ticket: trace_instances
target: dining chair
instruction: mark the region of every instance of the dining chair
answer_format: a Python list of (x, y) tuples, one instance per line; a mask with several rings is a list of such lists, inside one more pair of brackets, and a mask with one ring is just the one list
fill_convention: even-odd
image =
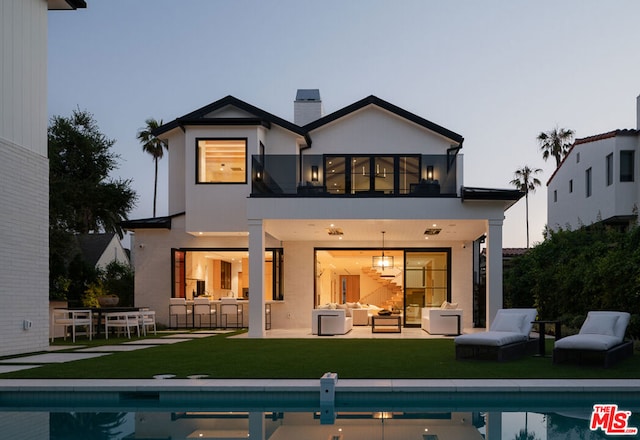
[(142, 310), (138, 312), (139, 324), (143, 335), (146, 336), (147, 334), (147, 329), (153, 328), (154, 335), (158, 334), (157, 333), (156, 322), (156, 315), (155, 311), (149, 310)]
[(104, 314), (105, 334), (105, 338), (108, 339), (109, 333), (109, 327), (114, 328), (126, 330), (126, 334), (129, 339), (131, 338), (131, 329), (135, 327), (138, 338), (140, 335), (139, 316), (139, 312), (110, 312)]
[[(92, 314), (91, 310), (79, 310), (57, 309), (53, 309), (51, 321), (52, 322), (53, 330), (51, 337), (51, 342), (53, 342), (55, 338), (55, 330), (56, 326), (64, 326), (64, 339), (66, 342), (67, 330), (71, 326), (72, 340), (75, 344), (76, 334), (86, 334), (91, 341), (93, 332), (92, 323)], [(78, 333), (76, 329), (78, 327), (85, 327), (85, 333)]]

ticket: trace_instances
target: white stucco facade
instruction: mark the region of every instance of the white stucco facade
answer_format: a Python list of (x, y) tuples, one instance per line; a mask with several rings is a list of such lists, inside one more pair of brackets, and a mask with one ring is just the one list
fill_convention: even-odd
[(640, 205), (638, 172), (640, 165), (640, 155), (638, 151), (640, 136), (638, 130), (617, 130), (576, 140), (569, 152), (547, 183), (548, 227), (554, 230), (561, 229), (574, 229), (602, 221), (609, 223), (625, 224), (637, 217), (637, 210)]
[[(462, 136), (372, 96), (302, 127), (295, 125), (231, 97), (224, 98), (161, 127), (156, 134), (169, 142), (169, 216), (164, 218), (133, 220), (125, 223), (125, 227), (136, 232), (132, 248), (136, 277), (136, 305), (156, 309), (159, 322), (169, 323), (168, 299), (185, 283), (187, 300), (193, 293), (189, 279), (201, 278), (209, 286), (212, 278), (199, 269), (189, 268), (184, 273), (176, 270), (175, 253), (208, 250), (212, 255), (227, 250), (248, 252), (242, 267), (252, 267), (243, 283), (235, 274), (230, 283), (232, 294), (240, 296), (240, 286), (251, 286), (246, 316), (250, 337), (265, 337), (265, 301), (271, 308), (271, 328), (311, 328), (311, 311), (317, 304), (317, 290), (322, 282), (316, 266), (317, 250), (379, 250), (382, 230), (387, 236), (386, 246), (400, 252), (439, 250), (448, 255), (450, 266), (446, 268), (450, 281), (447, 288), (448, 299), (466, 310), (463, 326), (473, 327), (474, 241), (484, 239), (489, 251), (487, 305), (486, 318), (488, 323), (502, 303), (502, 225), (505, 210), (523, 195), (517, 191), (464, 188), (462, 172)], [(246, 139), (246, 182), (230, 184), (198, 183), (196, 174), (198, 139)], [(271, 301), (255, 293), (269, 290), (272, 275), (265, 271), (264, 250), (278, 248), (284, 254), (282, 275), (283, 298)], [(333, 159), (346, 157), (350, 171), (345, 184), (353, 186), (348, 194), (333, 189)], [(420, 164), (416, 175), (403, 174), (403, 164), (412, 160)], [(438, 187), (433, 194), (420, 194), (417, 190), (427, 179)], [(363, 179), (373, 187), (356, 191), (355, 179)], [(340, 237), (326, 233), (331, 224), (340, 229)], [(434, 225), (442, 231), (428, 237), (424, 231)], [(209, 267), (217, 257), (211, 256), (197, 264)], [(413, 177), (415, 184), (403, 183)], [(396, 266), (402, 268), (402, 256)]]

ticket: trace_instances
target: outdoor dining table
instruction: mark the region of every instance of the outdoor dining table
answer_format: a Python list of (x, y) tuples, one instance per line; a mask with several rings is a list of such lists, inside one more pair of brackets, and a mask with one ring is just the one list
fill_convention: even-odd
[(140, 311), (140, 307), (117, 307), (88, 307), (68, 308), (68, 310), (80, 309), (85, 310), (91, 310), (93, 316), (96, 316), (95, 334), (96, 338), (101, 336), (101, 331), (103, 324), (103, 313), (120, 312), (135, 312)]

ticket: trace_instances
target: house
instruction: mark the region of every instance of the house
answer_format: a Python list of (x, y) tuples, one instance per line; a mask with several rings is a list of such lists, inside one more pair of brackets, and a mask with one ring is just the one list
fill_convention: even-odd
[(49, 318), (48, 310), (49, 284), (49, 231), (48, 202), (49, 192), (47, 148), (47, 22), (48, 10), (86, 8), (85, 0), (3, 0), (0, 24), (3, 34), (0, 50), (0, 159), (0, 238), (3, 250), (0, 256), (0, 332), (3, 336), (0, 346), (0, 356), (46, 350), (48, 346)]
[(265, 337), (265, 328), (311, 328), (311, 309), (327, 303), (366, 303), (401, 311), (404, 326), (420, 326), (420, 306), (440, 306), (444, 301), (457, 302), (466, 312), (463, 325), (471, 327), (474, 285), (478, 277), (479, 245), (484, 239), (487, 251), (487, 322), (502, 305), (502, 228), (505, 211), (524, 195), (519, 191), (469, 187), (463, 182), (463, 136), (372, 95), (325, 116), (319, 90), (298, 90), (292, 123), (229, 95), (159, 127), (154, 134), (168, 142), (169, 216), (127, 221), (122, 225), (134, 233), (132, 249), (136, 275), (136, 305), (154, 308), (160, 321), (167, 323), (169, 298), (206, 295), (215, 300), (230, 295), (244, 300), (250, 337)]
[(548, 228), (555, 230), (560, 228), (573, 229), (599, 222), (612, 225), (626, 226), (636, 221), (640, 198), (637, 173), (640, 156), (637, 152), (640, 144), (640, 95), (637, 99), (637, 129), (619, 129), (575, 140), (566, 156), (547, 182)]
[(116, 233), (99, 233), (97, 234), (84, 234), (76, 236), (79, 249), (85, 262), (96, 268), (105, 269), (111, 263), (115, 261), (126, 266), (130, 266), (130, 261), (127, 252), (123, 247)]

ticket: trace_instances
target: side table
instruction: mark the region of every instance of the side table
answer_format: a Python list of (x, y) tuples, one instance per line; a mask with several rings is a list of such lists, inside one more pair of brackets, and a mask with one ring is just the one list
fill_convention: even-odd
[(539, 339), (538, 344), (538, 356), (542, 357), (546, 356), (545, 335), (545, 329), (547, 324), (555, 324), (555, 340), (561, 339), (561, 321), (553, 320), (538, 320), (536, 321), (532, 321), (532, 324), (537, 324), (538, 326)]

